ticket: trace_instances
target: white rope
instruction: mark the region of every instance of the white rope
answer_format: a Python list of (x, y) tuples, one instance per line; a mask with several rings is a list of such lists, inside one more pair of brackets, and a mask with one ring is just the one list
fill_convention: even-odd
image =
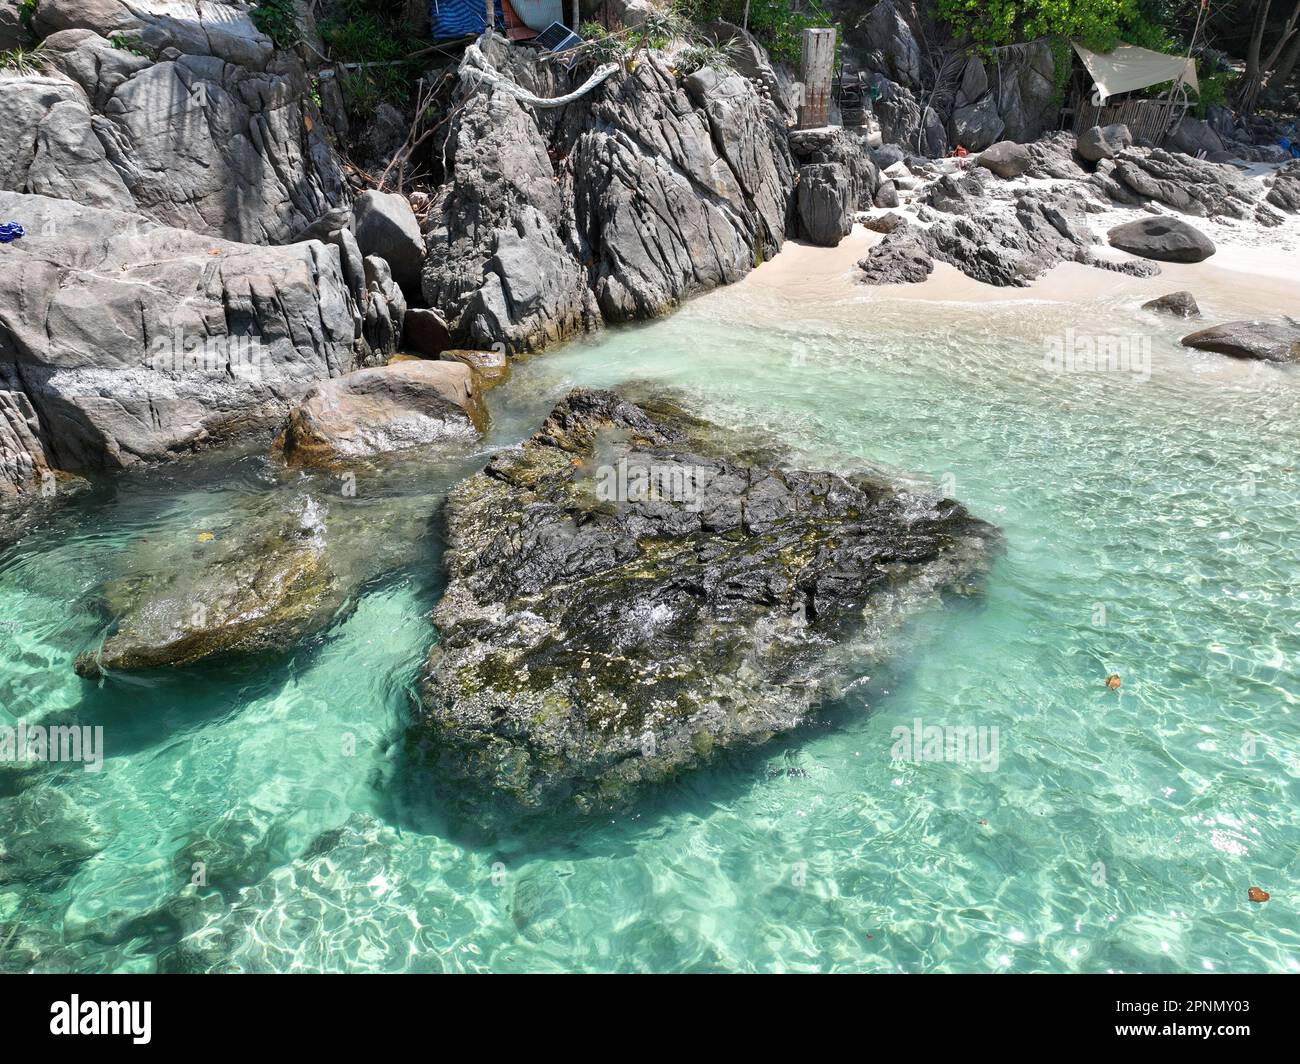
[(462, 77), (468, 78), (471, 84), (485, 83), (514, 95), (521, 103), (540, 108), (550, 108), (564, 106), (584, 96), (613, 75), (619, 68), (618, 64), (603, 64), (576, 90), (566, 95), (553, 98), (541, 98), (529, 92), (494, 69), (483, 54), (478, 45), (472, 43), (466, 48), (460, 70)]

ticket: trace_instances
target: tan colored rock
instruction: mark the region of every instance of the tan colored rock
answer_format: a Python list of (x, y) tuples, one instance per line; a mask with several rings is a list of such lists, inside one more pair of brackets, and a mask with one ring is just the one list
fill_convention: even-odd
[(486, 425), (486, 416), (473, 370), (461, 362), (409, 360), (357, 371), (315, 386), (291, 415), (277, 444), (290, 464), (323, 465), (450, 440), (474, 440)]
[(439, 356), (440, 360), (457, 362), (469, 366), (475, 373), (481, 387), (486, 390), (504, 381), (509, 376), (509, 362), (503, 350), (488, 350), (454, 349), (441, 352)]

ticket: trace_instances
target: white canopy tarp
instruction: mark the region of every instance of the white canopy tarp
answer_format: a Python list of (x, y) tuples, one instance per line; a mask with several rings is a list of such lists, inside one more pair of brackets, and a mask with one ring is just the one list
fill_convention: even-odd
[(1180, 80), (1190, 89), (1199, 93), (1195, 60), (1188, 57), (1172, 56), (1128, 44), (1121, 44), (1108, 53), (1099, 53), (1088, 50), (1076, 42), (1073, 47), (1088, 70), (1096, 86), (1094, 102), (1102, 105), (1109, 97), (1163, 83)]

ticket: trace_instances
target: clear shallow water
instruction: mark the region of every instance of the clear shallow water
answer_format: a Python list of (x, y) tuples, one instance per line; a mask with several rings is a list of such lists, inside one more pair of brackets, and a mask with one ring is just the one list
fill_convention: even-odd
[[(312, 496), (330, 508), (346, 506), (328, 482), (287, 482), (258, 456), (215, 457), (116, 480), (45, 516), (0, 553), (0, 704), (9, 716), (103, 724), (108, 757), (100, 774), (64, 769), (0, 778), (0, 970), (454, 970), (1279, 971), (1300, 969), (1300, 937), (1290, 890), (1300, 861), (1300, 374), (1190, 353), (1175, 345), (1181, 329), (1120, 302), (932, 307), (877, 298), (785, 307), (773, 293), (747, 285), (701, 298), (671, 319), (526, 361), (493, 397), (493, 447), (517, 442), (567, 387), (653, 380), (675, 388), (714, 421), (774, 431), (809, 463), (845, 469), (869, 464), (943, 488), (1004, 529), (1009, 543), (979, 607), (926, 615), (887, 671), (874, 671), (818, 724), (760, 752), (734, 756), (646, 797), (634, 814), (600, 822), (559, 820), (492, 837), (442, 807), (397, 744), (415, 674), (434, 636), (426, 616), (438, 594), (436, 523), (374, 552), (368, 581), (333, 626), (287, 659), (93, 686), (72, 673), (71, 659), (100, 638), (96, 591), (138, 536), (194, 537), (252, 503)], [(1150, 337), (1151, 380), (1116, 373), (1051, 375), (1042, 368), (1043, 340), (1069, 327)], [(916, 721), (998, 728), (998, 766), (891, 760), (892, 729)], [(481, 454), (358, 486), (422, 510)], [(187, 886), (198, 859), (207, 861), (209, 887)], [(1267, 906), (1245, 901), (1251, 884), (1273, 892)]]

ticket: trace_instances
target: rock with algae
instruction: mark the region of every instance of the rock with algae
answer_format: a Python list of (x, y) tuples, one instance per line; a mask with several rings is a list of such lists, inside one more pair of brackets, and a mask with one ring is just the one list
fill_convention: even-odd
[(664, 401), (629, 402), (610, 391), (572, 391), (522, 447), (501, 453), (447, 498), (449, 586), (434, 615), (441, 634), (421, 680), (420, 709), (411, 734), (439, 777), (472, 794), (496, 793), (530, 809), (570, 803), (585, 811), (623, 802), (638, 784), (667, 778), (729, 747), (758, 743), (797, 726), (889, 641), (908, 615), (943, 591), (973, 591), (1000, 535), (953, 500), (912, 496), (877, 478), (790, 469), (768, 453), (745, 452), (735, 438)]
[(129, 670), (189, 664), (226, 652), (252, 653), (287, 649), (330, 617), (342, 599), (326, 554), (324, 517), (318, 505), (306, 497), (296, 510), (261, 519), (242, 533), (195, 543), (193, 560), (178, 565), (173, 543), (158, 543), (159, 556), (150, 564), (148, 545), (136, 549), (144, 554), (132, 573), (111, 581), (104, 589), (105, 604), (118, 623), (97, 653), (83, 653), (73, 663), (78, 674), (91, 679), (106, 669)]

